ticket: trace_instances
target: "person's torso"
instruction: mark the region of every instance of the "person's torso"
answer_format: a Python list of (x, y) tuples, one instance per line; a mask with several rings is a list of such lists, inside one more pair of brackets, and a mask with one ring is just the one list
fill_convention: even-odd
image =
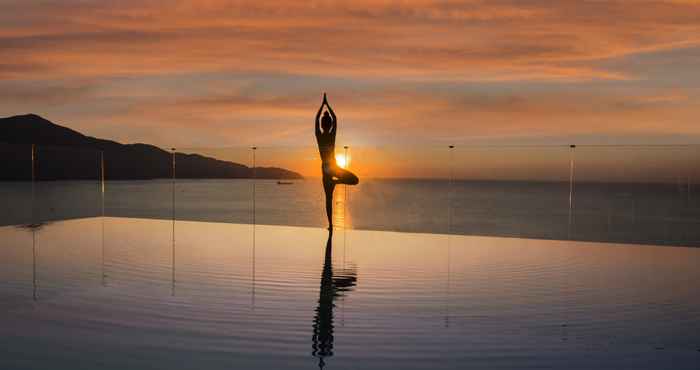
[(335, 163), (335, 142), (334, 138), (329, 135), (322, 135), (317, 136), (317, 140), (320, 156), (323, 164), (330, 163)]

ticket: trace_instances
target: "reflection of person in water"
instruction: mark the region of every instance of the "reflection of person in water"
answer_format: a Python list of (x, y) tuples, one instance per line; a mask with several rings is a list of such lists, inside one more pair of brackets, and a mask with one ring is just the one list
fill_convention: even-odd
[(333, 332), (334, 328), (333, 323), (333, 311), (335, 298), (342, 296), (344, 292), (352, 290), (356, 283), (356, 274), (354, 270), (345, 270), (339, 275), (334, 276), (332, 262), (332, 233), (329, 231), (326, 247), (323, 269), (322, 273), (318, 305), (314, 319), (312, 342), (312, 355), (319, 358), (319, 369), (325, 366), (325, 358), (333, 355)]
[[(332, 220), (333, 192), (336, 184), (354, 185), (358, 184), (359, 180), (357, 176), (350, 172), (338, 166), (335, 157), (335, 143), (337, 127), (337, 119), (328, 102), (324, 92), (323, 101), (317, 113), (315, 120), (315, 134), (317, 141), (322, 162), (322, 172), (326, 203), (326, 209), (329, 225), (329, 231), (333, 228)], [(323, 118), (321, 115), (324, 105), (327, 107), (327, 111), (323, 112)]]

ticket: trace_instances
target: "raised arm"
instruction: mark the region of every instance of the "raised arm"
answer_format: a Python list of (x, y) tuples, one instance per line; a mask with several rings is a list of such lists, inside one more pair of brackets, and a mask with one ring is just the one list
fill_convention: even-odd
[(321, 135), (320, 122), (320, 117), (325, 103), (325, 99), (324, 98), (324, 103), (321, 104), (315, 118), (315, 135), (317, 136)]
[(331, 107), (328, 103), (325, 97), (325, 93), (324, 96), (324, 103), (325, 103), (327, 107), (333, 122), (333, 124), (331, 130), (330, 129), (331, 134), (335, 136), (337, 125), (337, 119), (335, 114)]

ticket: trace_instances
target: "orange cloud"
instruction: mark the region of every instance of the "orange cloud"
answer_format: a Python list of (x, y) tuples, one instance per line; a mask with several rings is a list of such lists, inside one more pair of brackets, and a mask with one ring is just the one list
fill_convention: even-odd
[[(313, 143), (308, 130), (321, 91), (328, 90), (345, 126), (341, 129), (342, 141), (362, 143), (433, 140), (448, 141), (533, 136), (558, 138), (580, 135), (700, 135), (696, 124), (699, 81), (693, 64), (673, 63), (700, 48), (700, 5), (695, 1), (607, 1), (603, 2), (499, 1), (373, 1), (300, 3), (284, 1), (125, 1), (119, 3), (74, 1), (50, 2), (5, 1), (0, 4), (0, 53), (5, 56), (0, 64), (0, 111), (6, 115), (31, 111), (40, 113), (91, 134), (127, 141), (145, 141), (167, 146), (220, 146), (259, 143)], [(655, 58), (660, 54), (671, 54), (671, 64), (660, 65)]]
[(633, 12), (627, 2), (490, 2), (472, 1), (447, 3), (429, 1), (328, 3), (306, 6), (284, 2), (178, 1), (127, 2), (117, 4), (85, 2), (43, 3), (10, 2), (4, 5), (3, 18), (10, 26), (0, 31), (0, 50), (20, 57), (27, 63), (42, 66), (26, 77), (61, 75), (147, 74), (213, 71), (283, 72), (308, 75), (365, 77), (380, 75), (389, 78), (478, 81), (529, 80), (573, 80), (630, 78), (619, 71), (607, 71), (594, 65), (580, 65), (575, 62), (591, 61), (665, 49), (698, 45), (700, 7), (693, 3), (665, 2), (637, 2)]

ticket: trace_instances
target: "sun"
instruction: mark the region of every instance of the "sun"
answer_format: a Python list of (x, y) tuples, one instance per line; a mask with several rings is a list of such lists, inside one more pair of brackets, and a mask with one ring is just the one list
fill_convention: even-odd
[(342, 168), (346, 168), (347, 164), (347, 160), (344, 154), (336, 154), (335, 157), (337, 165)]

